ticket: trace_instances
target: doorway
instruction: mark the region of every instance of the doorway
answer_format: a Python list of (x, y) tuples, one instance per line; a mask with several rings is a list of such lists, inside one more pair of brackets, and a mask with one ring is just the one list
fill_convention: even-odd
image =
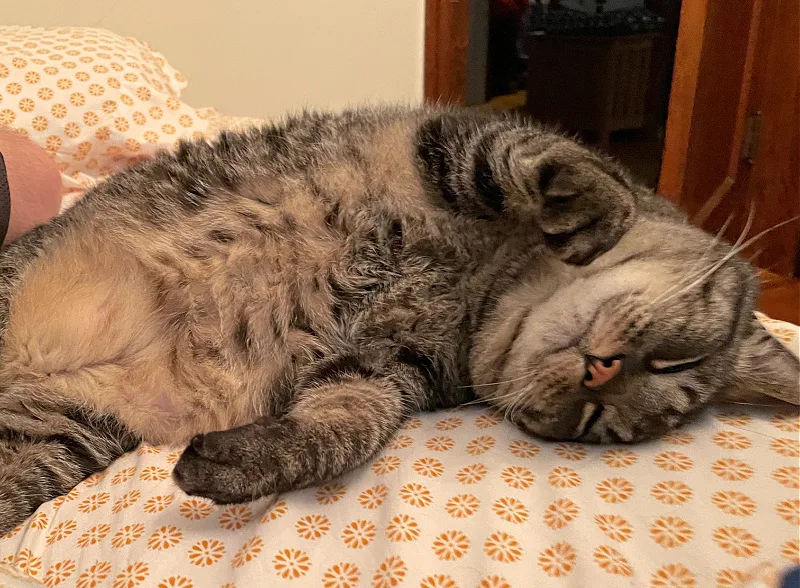
[[(800, 223), (800, 161), (800, 4), (795, 0), (741, 0), (734, 9), (728, 0), (531, 0), (524, 2), (502, 0), (501, 21), (492, 22), (491, 0), (426, 0), (425, 97), (430, 102), (450, 102), (477, 108), (509, 109), (554, 123), (617, 156), (639, 180), (684, 209), (692, 221), (713, 234), (724, 228), (727, 241), (735, 241), (753, 211), (752, 234), (771, 229), (742, 254), (764, 271), (762, 309), (773, 317), (800, 323)], [(489, 56), (490, 35), (505, 35), (516, 29), (515, 47), (505, 41), (491, 44), (491, 48), (516, 60), (491, 78), (486, 74), (497, 56)], [(647, 29), (630, 30), (646, 16), (650, 20)], [(633, 17), (620, 25), (620, 11)]]
[(426, 71), (426, 99), (453, 101), (469, 106), (516, 112), (580, 136), (586, 143), (596, 144), (622, 161), (640, 181), (654, 188), (659, 178), (681, 0), (467, 0), (447, 2), (428, 1), (426, 63), (437, 71)]

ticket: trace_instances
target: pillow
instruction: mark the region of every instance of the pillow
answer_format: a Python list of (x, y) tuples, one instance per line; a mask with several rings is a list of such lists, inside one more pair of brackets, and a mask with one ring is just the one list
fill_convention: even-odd
[(172, 147), (180, 138), (204, 138), (208, 126), (206, 111), (194, 109), (180, 100), (180, 95), (187, 85), (185, 78), (167, 62), (164, 56), (145, 43), (135, 39), (122, 37), (105, 30), (73, 27), (39, 28), (16, 26), (0, 26), (0, 124), (10, 126), (25, 134), (48, 151), (55, 160), (62, 175), (65, 197), (69, 200), (70, 192), (81, 192), (100, 178), (149, 156), (162, 149)]

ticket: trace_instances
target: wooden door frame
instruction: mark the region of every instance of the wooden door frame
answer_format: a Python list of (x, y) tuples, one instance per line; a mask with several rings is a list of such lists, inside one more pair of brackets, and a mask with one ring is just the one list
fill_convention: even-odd
[[(741, 183), (743, 170), (740, 164), (763, 0), (742, 0), (736, 11), (722, 10), (719, 0), (683, 1), (677, 42), (664, 150), (658, 192), (688, 211), (697, 225), (704, 226), (725, 196), (737, 182)], [(738, 50), (731, 50), (730, 30), (746, 29), (745, 44), (737, 39)], [(688, 184), (685, 179), (697, 175), (693, 169), (702, 169), (707, 182), (702, 185)]]
[(426, 103), (441, 103), (464, 104), (466, 94), (469, 38), (470, 32), (469, 18), (470, 14), (469, 0), (426, 0), (425, 11), (424, 98)]

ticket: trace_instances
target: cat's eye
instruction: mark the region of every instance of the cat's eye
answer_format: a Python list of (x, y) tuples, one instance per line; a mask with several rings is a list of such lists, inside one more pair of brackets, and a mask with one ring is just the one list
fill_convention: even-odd
[(648, 368), (652, 373), (661, 374), (675, 373), (691, 369), (698, 366), (706, 359), (707, 355), (703, 355), (688, 358), (676, 359), (653, 359), (649, 361)]

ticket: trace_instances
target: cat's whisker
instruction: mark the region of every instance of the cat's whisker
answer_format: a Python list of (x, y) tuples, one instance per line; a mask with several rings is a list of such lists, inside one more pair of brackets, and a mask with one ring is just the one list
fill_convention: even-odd
[(507, 413), (507, 420), (514, 421), (517, 413), (524, 408), (525, 400), (529, 397), (530, 389), (530, 384), (520, 389), (509, 405)]
[[(694, 273), (690, 272), (686, 277), (680, 280), (673, 289), (669, 289), (663, 294), (655, 299), (653, 303), (655, 305), (662, 303), (662, 296), (667, 296), (666, 300), (663, 300), (664, 303), (673, 298), (682, 294), (693, 286), (684, 287), (685, 284), (710, 268), (715, 268), (718, 264), (712, 263)], [(743, 228), (733, 247), (734, 249), (742, 243), (750, 229), (755, 216), (755, 205), (752, 203), (747, 219)], [(719, 241), (724, 231), (727, 227), (723, 224), (723, 229), (720, 230), (710, 246), (705, 250), (708, 252), (711, 246), (715, 246)], [(724, 257), (722, 262), (717, 262), (721, 264), (727, 260)]]
[[(717, 246), (727, 229), (735, 215), (731, 213), (715, 236), (705, 249), (703, 253), (692, 265), (687, 272), (685, 276), (680, 279), (677, 283), (666, 290), (661, 296), (666, 296), (680, 288), (691, 279), (712, 265), (710, 264), (703, 269), (697, 270), (697, 266), (703, 262), (708, 254)], [(657, 305), (658, 298), (653, 302)], [(754, 209), (750, 209), (752, 214)]]
[(800, 215), (798, 215), (762, 231), (746, 241), (741, 242), (741, 237), (730, 251), (716, 264), (705, 274), (677, 293), (670, 296), (661, 302), (662, 304), (692, 288), (703, 282), (717, 271), (730, 259), (756, 242), (767, 234), (785, 225), (795, 221), (800, 220)]
[(761, 248), (762, 249), (757, 250), (755, 254), (754, 254), (748, 258), (748, 261), (753, 262), (763, 253), (765, 249)]
[(487, 402), (492, 401), (497, 402), (515, 398), (521, 393), (517, 390), (512, 390), (512, 391), (502, 395), (491, 397), (486, 398)]
[(776, 224), (762, 231), (744, 243), (729, 254), (728, 259), (733, 255), (737, 254), (762, 238), (769, 233), (781, 227), (796, 221), (800, 220), (800, 214), (785, 221)]
[(491, 382), (482, 384), (477, 384), (458, 386), (457, 389), (476, 388), (494, 386), (516, 382), (524, 379), (529, 377), (535, 373), (535, 371), (531, 371), (526, 373), (519, 377), (507, 380)]
[(478, 398), (478, 399), (471, 401), (465, 402), (460, 404), (460, 406), (467, 406), (485, 403), (489, 403), (494, 398)]
[(718, 266), (709, 271), (709, 275), (712, 274), (731, 258), (747, 248), (762, 238), (767, 234), (785, 225), (800, 219), (800, 215), (799, 215), (777, 224), (759, 233), (750, 239), (740, 245), (735, 246), (717, 265)]
[(694, 262), (686, 274), (691, 276), (697, 268), (697, 266), (705, 260), (707, 254), (713, 250), (713, 248), (717, 246), (735, 216), (735, 212), (731, 212), (722, 226), (708, 245), (701, 256)]
[(721, 404), (728, 404), (749, 406), (764, 407), (769, 407), (774, 408), (775, 406), (774, 404), (762, 403), (756, 403), (750, 402), (740, 401), (729, 399), (725, 399), (720, 401)]

